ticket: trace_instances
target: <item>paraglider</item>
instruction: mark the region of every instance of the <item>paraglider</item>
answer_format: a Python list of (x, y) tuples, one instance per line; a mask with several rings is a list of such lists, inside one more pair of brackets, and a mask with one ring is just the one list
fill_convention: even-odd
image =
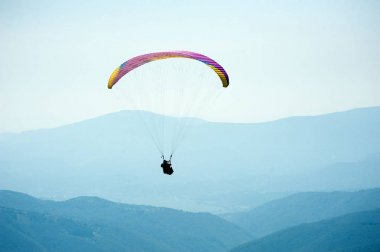
[[(160, 60), (174, 58), (185, 58), (195, 60), (203, 63), (213, 70), (218, 76), (224, 88), (228, 87), (229, 83), (229, 78), (227, 73), (222, 66), (212, 59), (204, 55), (198, 53), (187, 51), (168, 51), (164, 52), (155, 52), (137, 56), (130, 59), (125, 62), (115, 69), (112, 73), (109, 79), (108, 84), (108, 88), (112, 89), (119, 80), (130, 72), (143, 65), (150, 62)], [(172, 175), (173, 171), (171, 161), (172, 156), (174, 151), (174, 146), (170, 151), (170, 159), (166, 160), (164, 152), (165, 147), (160, 147), (157, 139), (153, 139), (157, 148), (161, 152), (161, 156), (163, 160), (161, 165), (164, 174)], [(176, 138), (182, 137), (182, 129), (179, 130), (180, 134)], [(160, 92), (156, 92), (152, 96), (156, 97)], [(184, 123), (185, 127), (189, 119), (185, 119), (188, 120)], [(182, 105), (178, 105), (179, 109), (183, 107)], [(165, 104), (165, 99), (163, 99), (162, 103)], [(177, 142), (180, 140), (173, 139)], [(185, 100), (180, 98), (179, 98), (179, 100)], [(160, 139), (158, 140), (164, 141), (165, 140)], [(192, 103), (193, 101), (196, 99), (192, 99)]]
[(165, 160), (164, 156), (162, 156), (163, 161), (161, 165), (164, 174), (170, 175), (174, 172), (172, 168), (171, 160), (172, 156), (171, 155), (169, 160)]

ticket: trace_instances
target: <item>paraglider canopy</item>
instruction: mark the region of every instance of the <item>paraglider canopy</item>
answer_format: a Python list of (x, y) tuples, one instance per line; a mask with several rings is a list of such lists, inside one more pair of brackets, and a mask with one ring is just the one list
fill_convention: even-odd
[(229, 78), (226, 72), (221, 65), (220, 65), (215, 61), (208, 57), (204, 55), (193, 52), (185, 51), (169, 51), (165, 52), (158, 52), (146, 54), (134, 57), (120, 65), (119, 67), (114, 70), (109, 79), (108, 84), (108, 88), (110, 89), (125, 75), (129, 72), (138, 67), (149, 62), (169, 58), (188, 58), (200, 61), (204, 63), (214, 70), (219, 77), (222, 82), (224, 88), (228, 87), (229, 83)]

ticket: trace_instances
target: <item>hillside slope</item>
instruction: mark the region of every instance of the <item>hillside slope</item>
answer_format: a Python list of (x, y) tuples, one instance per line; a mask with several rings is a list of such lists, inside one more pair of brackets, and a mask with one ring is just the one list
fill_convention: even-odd
[(230, 221), (239, 225), (250, 232), (254, 238), (264, 236), (279, 230), (284, 229), (303, 223), (309, 223), (349, 213), (375, 209), (380, 207), (380, 189), (372, 189), (370, 190), (363, 190), (355, 192), (317, 192), (297, 193), (281, 199), (275, 200), (260, 206), (250, 211), (226, 215), (225, 218)]
[(380, 251), (380, 209), (355, 213), (342, 216), (323, 221), (308, 224), (304, 224), (278, 232), (245, 244), (231, 250), (231, 252), (282, 252), (280, 251), (295, 252), (336, 251), (340, 251), (363, 252), (361, 251), (371, 252)]

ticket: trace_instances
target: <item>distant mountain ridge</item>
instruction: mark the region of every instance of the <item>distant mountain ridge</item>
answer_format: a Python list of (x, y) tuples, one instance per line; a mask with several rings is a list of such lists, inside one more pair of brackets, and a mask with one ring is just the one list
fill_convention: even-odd
[(373, 252), (380, 251), (380, 209), (353, 213), (337, 217), (322, 221), (299, 225), (288, 229), (283, 230), (239, 246), (229, 252), (279, 252), (283, 251), (290, 252), (302, 252), (329, 251)]
[(350, 213), (380, 208), (380, 188), (368, 190), (363, 190), (355, 192), (311, 192), (297, 193), (284, 198), (278, 199), (262, 205), (247, 212), (235, 213), (225, 216), (226, 219), (240, 226), (251, 233), (253, 237), (261, 237), (283, 229), (298, 225), (302, 223), (308, 223), (322, 220)]
[[(252, 124), (204, 122), (190, 133), (173, 157), (174, 174), (170, 177), (163, 175), (160, 167), (161, 159), (136, 111), (124, 111), (53, 129), (31, 131), (18, 134), (0, 134), (0, 188), (26, 192), (46, 198), (66, 199), (81, 195), (93, 195), (118, 201), (169, 207), (197, 211), (226, 212), (244, 210), (255, 204), (257, 192), (281, 192), (339, 190), (349, 190), (376, 187), (380, 186), (380, 181), (373, 179), (380, 176), (380, 141), (380, 106), (316, 116), (288, 118), (271, 122)], [(346, 166), (356, 174), (345, 173)], [(160, 118), (160, 115), (148, 113), (145, 115)], [(253, 200), (246, 201), (248, 194)], [(268, 195), (268, 199), (272, 199), (273, 195)]]
[(28, 247), (33, 251), (133, 251), (223, 251), (249, 240), (250, 236), (240, 228), (216, 216), (206, 213), (193, 213), (180, 211), (172, 209), (132, 205), (117, 203), (95, 197), (80, 197), (62, 202), (58, 202), (37, 199), (24, 194), (10, 191), (0, 191), (0, 233), (5, 234), (0, 240), (0, 248), (16, 251), (28, 251)]

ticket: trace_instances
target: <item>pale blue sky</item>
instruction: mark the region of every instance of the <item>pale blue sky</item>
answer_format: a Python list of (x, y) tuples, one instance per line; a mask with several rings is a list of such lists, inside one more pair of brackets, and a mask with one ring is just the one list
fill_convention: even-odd
[(129, 58), (147, 52), (178, 49), (194, 51), (210, 56), (224, 66), (230, 76), (230, 86), (217, 101), (210, 119), (223, 121), (256, 122), (297, 115), (312, 115), (363, 107), (380, 105), (380, 1), (359, 0), (353, 1), (289, 1), (82, 1), (13, 1), (1, 0), (0, 8), (0, 132), (10, 132), (31, 129), (53, 127), (116, 111), (121, 109), (106, 87), (108, 77), (115, 67)]

